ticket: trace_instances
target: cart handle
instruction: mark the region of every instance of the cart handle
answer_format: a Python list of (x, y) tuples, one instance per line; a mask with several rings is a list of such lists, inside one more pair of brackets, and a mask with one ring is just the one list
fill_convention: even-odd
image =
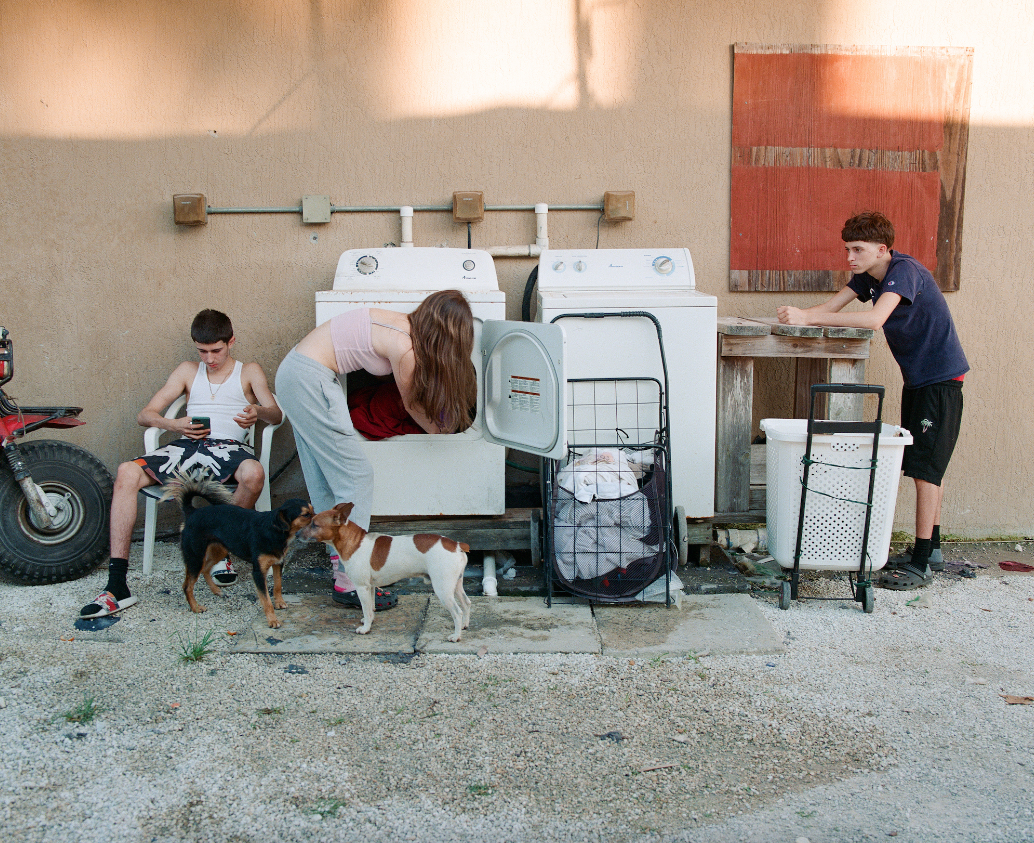
[[(810, 388), (810, 405), (808, 423), (809, 438), (812, 433), (824, 434), (831, 433), (872, 433), (876, 436), (880, 435), (882, 428), (882, 418), (885, 390), (884, 385), (835, 383), (827, 384), (812, 384)], [(815, 409), (816, 397), (821, 394), (871, 394), (877, 396), (877, 408), (875, 420), (872, 424), (859, 421), (832, 421), (815, 419)]]
[(885, 387), (881, 385), (846, 383), (830, 383), (826, 384), (815, 384), (811, 385), (811, 391), (813, 394), (818, 393), (867, 393), (881, 395), (885, 394)]
[[(648, 311), (614, 311), (610, 312), (584, 312), (559, 314), (551, 320), (551, 324), (567, 318), (602, 319), (617, 317), (640, 317), (648, 319), (652, 322), (657, 335), (658, 347), (663, 377), (663, 383), (665, 407), (669, 393), (669, 379), (663, 340), (661, 323), (656, 315)], [(665, 422), (666, 429), (668, 424), (666, 417)]]
[(811, 421), (808, 430), (817, 435), (842, 434), (882, 434), (883, 428), (883, 422), (879, 420), (872, 422), (832, 421), (815, 419)]

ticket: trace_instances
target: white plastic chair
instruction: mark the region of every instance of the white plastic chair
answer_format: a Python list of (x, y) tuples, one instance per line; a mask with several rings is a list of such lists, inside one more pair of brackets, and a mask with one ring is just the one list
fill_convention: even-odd
[[(258, 422), (245, 432), (243, 441), (252, 448), (264, 471), (265, 476), (263, 488), (255, 505), (256, 511), (267, 511), (271, 510), (270, 473), (269, 466), (273, 434), (280, 425)], [(151, 485), (140, 490), (145, 498), (145, 513), (143, 559), (143, 574), (148, 575), (152, 573), (154, 547), (157, 523), (157, 505), (164, 489), (161, 485)], [(161, 434), (169, 432), (157, 427), (148, 427), (144, 433), (144, 453), (151, 453), (159, 448)], [(163, 415), (168, 419), (176, 418), (185, 408), (187, 396), (179, 396)], [(255, 444), (255, 435), (259, 435), (259, 446)], [(232, 489), (235, 484), (226, 484)], [(261, 427), (260, 434), (255, 432)]]

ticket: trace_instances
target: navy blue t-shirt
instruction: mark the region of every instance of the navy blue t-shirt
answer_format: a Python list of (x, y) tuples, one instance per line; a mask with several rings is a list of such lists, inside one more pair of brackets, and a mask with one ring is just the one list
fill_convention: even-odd
[(853, 276), (848, 285), (864, 303), (871, 300), (874, 304), (883, 292), (897, 293), (902, 298), (882, 327), (890, 349), (902, 372), (905, 387), (916, 388), (960, 377), (970, 369), (963, 351), (946, 301), (930, 272), (918, 261), (909, 255), (892, 251), (892, 258), (882, 283), (866, 273)]

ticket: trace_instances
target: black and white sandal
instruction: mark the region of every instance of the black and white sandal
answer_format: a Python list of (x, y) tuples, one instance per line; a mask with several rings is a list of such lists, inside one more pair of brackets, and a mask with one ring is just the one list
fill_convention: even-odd
[(138, 602), (138, 598), (131, 595), (121, 600), (116, 600), (110, 592), (105, 591), (99, 594), (94, 601), (83, 607), (78, 616), (83, 619), (91, 619), (109, 616), (132, 606)]
[(226, 586), (232, 585), (236, 583), (238, 578), (238, 574), (232, 570), (231, 562), (227, 557), (213, 567), (212, 572), (213, 579), (221, 585)]

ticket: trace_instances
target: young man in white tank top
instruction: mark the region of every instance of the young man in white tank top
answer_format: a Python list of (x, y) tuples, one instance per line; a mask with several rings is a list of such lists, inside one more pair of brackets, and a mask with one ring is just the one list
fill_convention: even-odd
[[(235, 481), (234, 504), (251, 509), (263, 488), (265, 478), (262, 466), (242, 441), (244, 432), (259, 420), (278, 425), (283, 417), (261, 367), (256, 363), (243, 364), (229, 356), (236, 339), (229, 318), (219, 311), (203, 310), (194, 319), (190, 333), (201, 360), (181, 362), (136, 418), (139, 425), (146, 428), (153, 426), (178, 433), (179, 438), (152, 454), (120, 464), (116, 478), (110, 516), (110, 557), (107, 586), (95, 600), (82, 608), (79, 617), (92, 618), (107, 616), (137, 603), (137, 598), (129, 593), (126, 577), (132, 533), (137, 519), (137, 493), (146, 486), (164, 483), (175, 471), (203, 467), (221, 482)], [(177, 398), (187, 395), (187, 414), (174, 419), (165, 418), (164, 413)], [(236, 576), (225, 562), (212, 573), (224, 586), (236, 581)], [(191, 418), (210, 417), (211, 428), (192, 423)]]

